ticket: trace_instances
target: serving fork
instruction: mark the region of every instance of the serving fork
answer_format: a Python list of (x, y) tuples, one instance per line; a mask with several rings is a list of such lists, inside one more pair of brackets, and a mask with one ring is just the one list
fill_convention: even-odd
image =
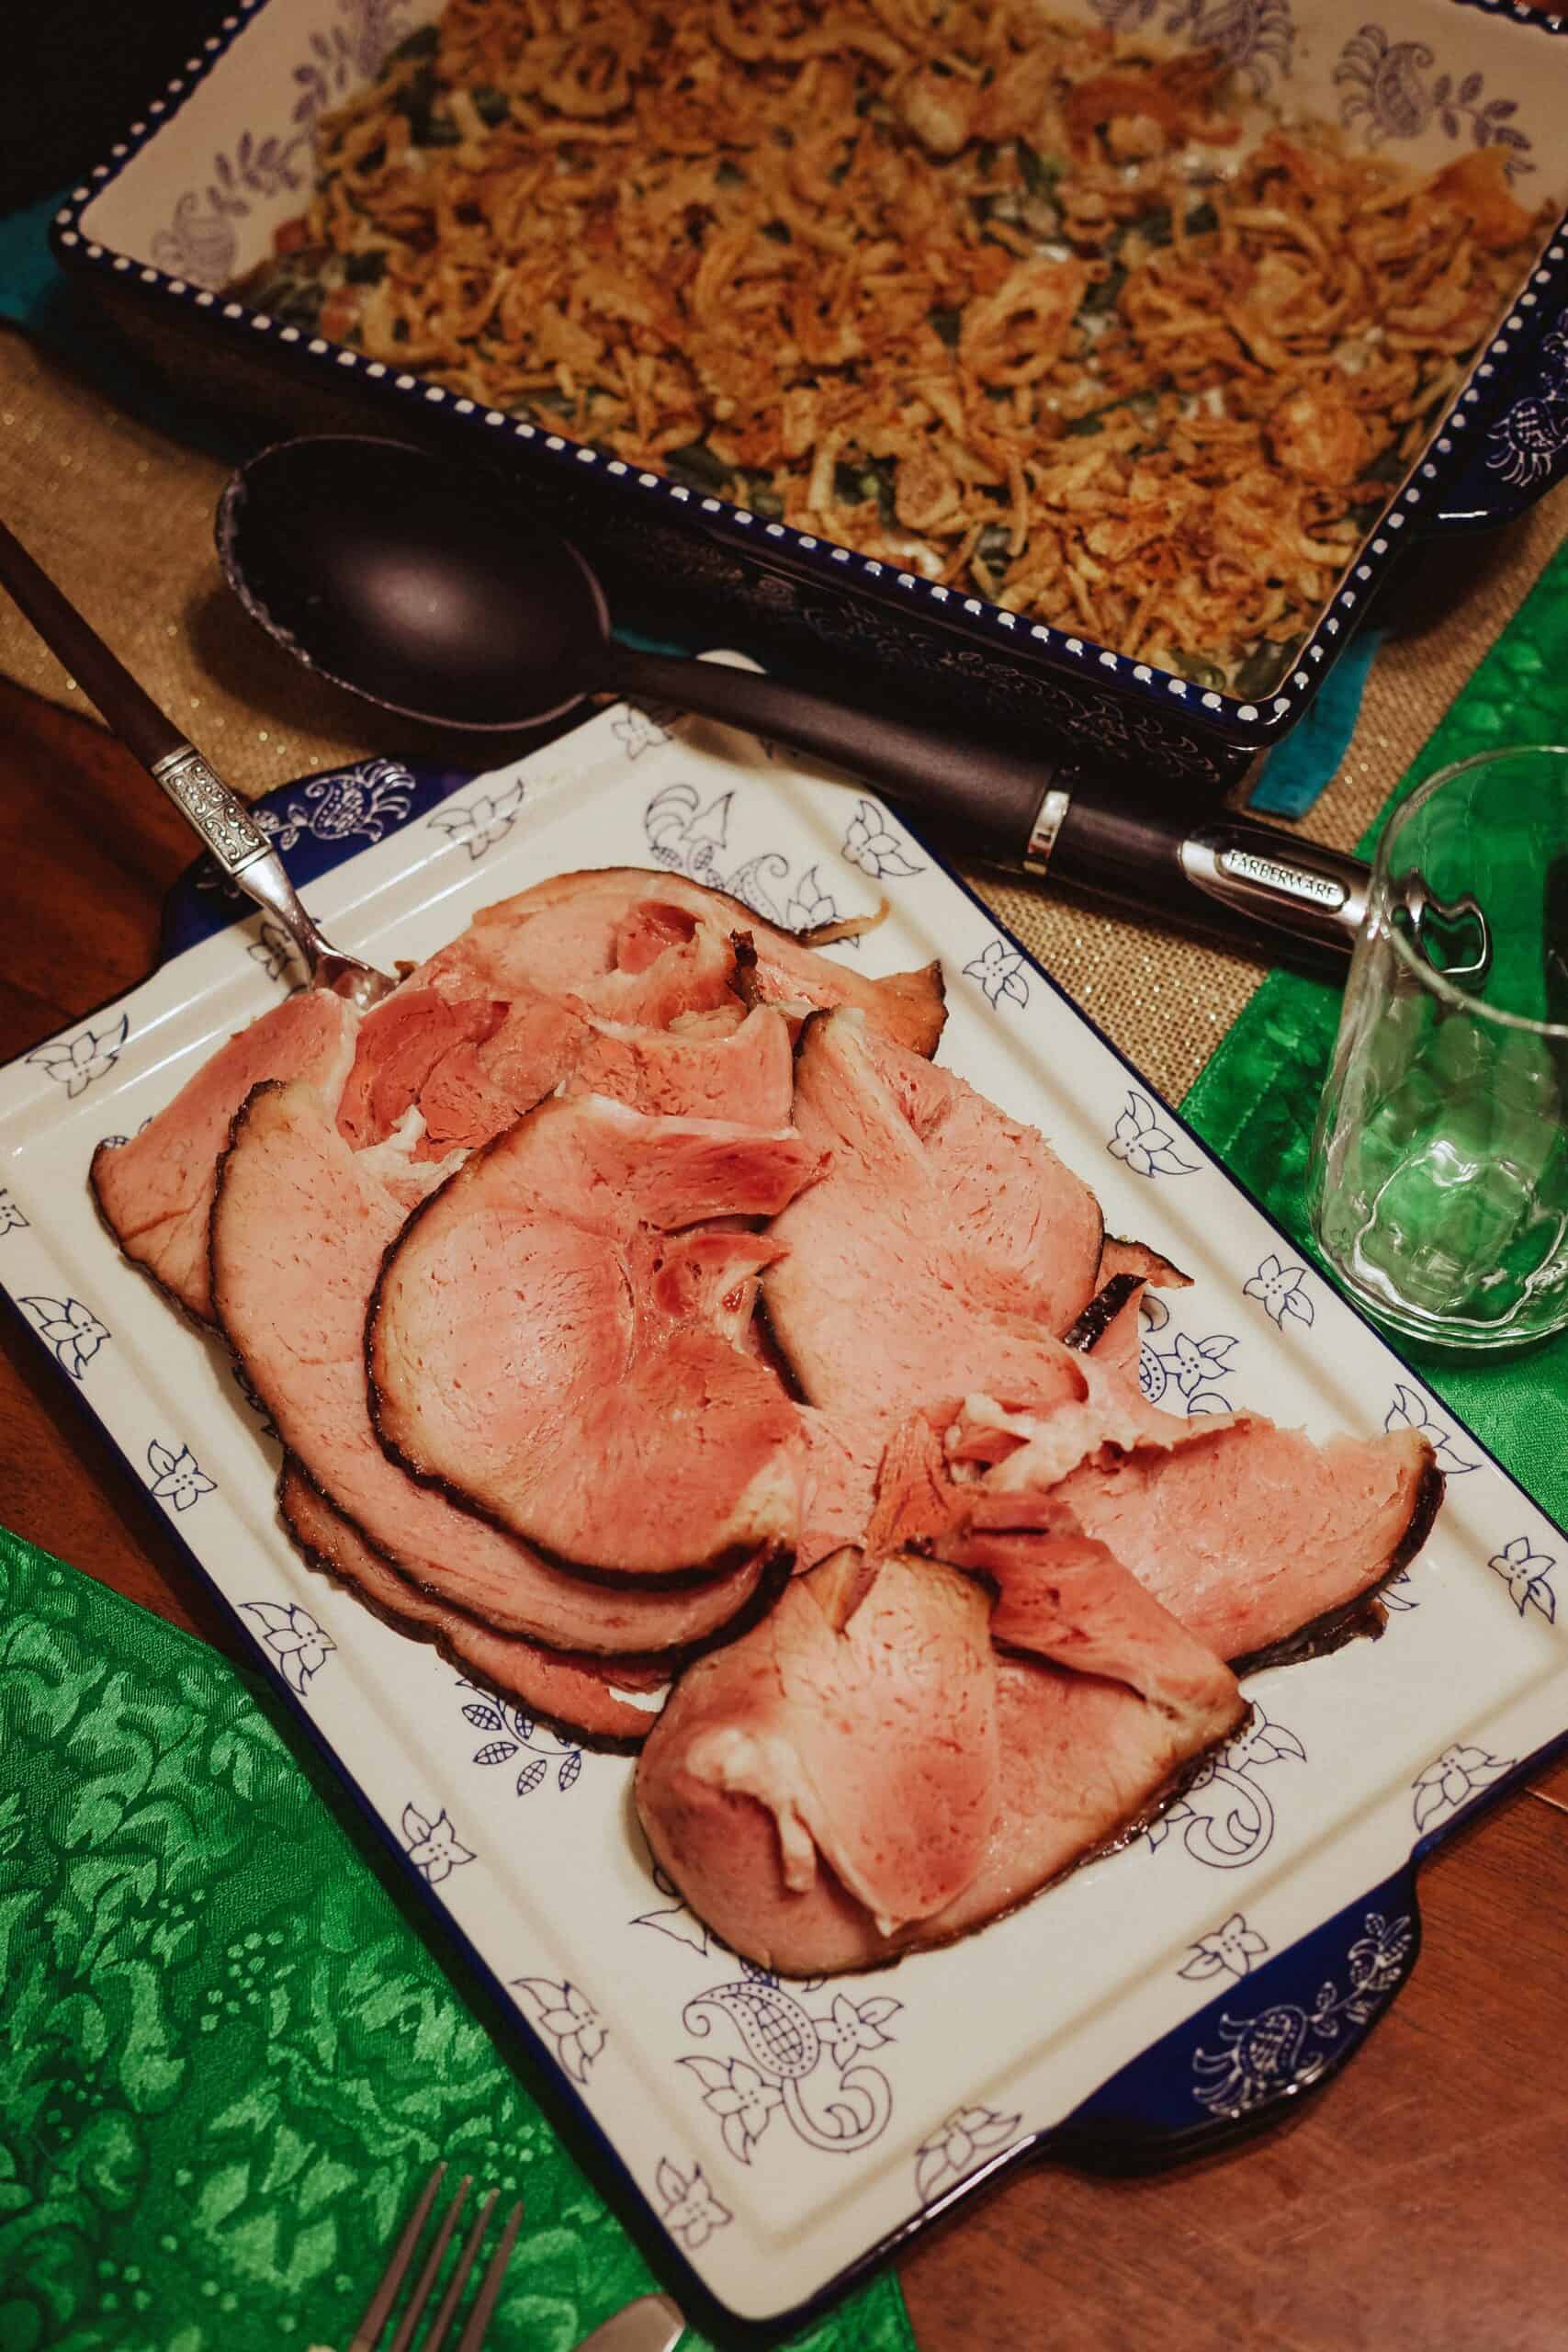
[(364, 960), (336, 948), (321, 933), (300, 900), (276, 851), (251, 813), (127, 670), (75, 607), (9, 530), (0, 521), (0, 582), (130, 752), (142, 763), (196, 831), (226, 877), (285, 927), (306, 964), (311, 982), (367, 1008), (393, 989), (397, 981)]

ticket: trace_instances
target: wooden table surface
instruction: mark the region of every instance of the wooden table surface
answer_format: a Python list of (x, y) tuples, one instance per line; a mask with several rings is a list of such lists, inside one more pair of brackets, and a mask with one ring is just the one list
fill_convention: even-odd
[[(1445, 1846), (1421, 1879), (1426, 1945), (1411, 1983), (1344, 2075), (1248, 2148), (1153, 2178), (1116, 2183), (1043, 2165), (1018, 2176), (907, 2257), (901, 2274), (921, 2352), (1352, 2352), (1361, 2346), (1559, 2352), (1568, 2342), (1568, 2037), (1561, 2019), (1568, 1956), (1568, 1759)], [(141, 978), (154, 962), (160, 902), (192, 852), (183, 823), (128, 757), (101, 733), (0, 682), (0, 1061), (18, 1054)], [(0, 1521), (166, 1617), (227, 1647), (225, 1624), (195, 1589), (158, 1511), (85, 1419), (57, 1374), (6, 1317), (0, 1361)]]

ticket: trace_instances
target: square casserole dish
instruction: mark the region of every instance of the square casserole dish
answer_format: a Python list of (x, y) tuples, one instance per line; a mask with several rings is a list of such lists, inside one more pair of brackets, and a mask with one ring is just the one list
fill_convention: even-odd
[(1259, 703), (1201, 686), (1075, 634), (791, 529), (268, 316), (222, 291), (271, 254), (275, 232), (309, 200), (316, 120), (373, 79), (389, 50), (439, 14), (439, 0), (242, 0), (55, 218), (52, 241), (62, 266), (82, 273), (165, 374), (291, 429), (379, 429), (458, 447), (509, 471), (601, 569), (613, 591), (681, 596), (693, 619), (714, 618), (866, 691), (891, 690), (956, 722), (1022, 735), (1130, 774), (1156, 772), (1186, 793), (1222, 792), (1302, 717), (1397, 556), (1416, 542), (1517, 517), (1568, 469), (1568, 21), (1500, 0), (1392, 0), (1368, 23), (1365, 0), (1051, 0), (1052, 15), (1224, 50), (1247, 87), (1271, 110), (1339, 123), (1348, 142), (1429, 171), (1483, 144), (1501, 146), (1518, 197), (1560, 216), (1450, 406), (1348, 565), (1278, 690)]

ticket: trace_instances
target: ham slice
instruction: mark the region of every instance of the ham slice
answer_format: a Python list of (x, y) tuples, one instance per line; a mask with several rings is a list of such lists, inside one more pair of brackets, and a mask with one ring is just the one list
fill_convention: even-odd
[(481, 911), (463, 934), (412, 977), (417, 985), (461, 986), (464, 994), (511, 1000), (521, 985), (574, 998), (592, 1012), (616, 1021), (664, 1027), (682, 1013), (722, 1006), (736, 981), (737, 939), (742, 937), (752, 1001), (857, 1005), (881, 1030), (919, 1054), (934, 1053), (945, 1016), (941, 966), (875, 978), (819, 955), (810, 942), (766, 922), (740, 900), (674, 875), (639, 868), (604, 868), (556, 876)]
[[(794, 1974), (873, 1966), (911, 1948), (950, 1940), (1017, 1904), (1149, 1807), (1185, 1762), (1233, 1731), (1246, 1711), (1233, 1676), (1168, 1618), (1098, 1546), (1085, 1546), (1077, 1564), (1043, 1573), (1023, 1556), (1010, 1563), (995, 1617), (982, 1587), (941, 1564), (896, 1555), (873, 1565), (845, 1551), (791, 1586), (762, 1625), (684, 1674), (643, 1750), (635, 1784), (638, 1812), (654, 1854), (694, 1910), (742, 1955)], [(1027, 1656), (1004, 1655), (995, 1645), (1002, 1633)]]
[(298, 1079), (314, 1085), (335, 1103), (353, 1060), (360, 1014), (350, 1003), (323, 990), (307, 990), (274, 1007), (221, 1046), (137, 1136), (117, 1147), (99, 1146), (91, 1163), (90, 1182), (100, 1211), (127, 1256), (145, 1266), (163, 1288), (197, 1317), (210, 1322), (212, 1308), (208, 1253), (209, 1224), (217, 1163), (236, 1114), (254, 1086), (263, 1080)]
[(969, 1546), (976, 1534), (1037, 1534), (1069, 1556), (1085, 1538), (1103, 1545), (1188, 1631), (1222, 1657), (1246, 1663), (1309, 1645), (1414, 1556), (1430, 1527), (1444, 1485), (1429, 1443), (1412, 1431), (1394, 1431), (1368, 1441), (1338, 1436), (1323, 1444), (1253, 1413), (1181, 1419), (1149, 1407), (1124, 1380), (1106, 1376), (1090, 1359), (1085, 1369), (1085, 1394), (1043, 1412), (1009, 1412), (983, 1397), (913, 1418), (884, 1462), (874, 1540), (930, 1543), (943, 1558), (979, 1566)]
[(777, 1218), (773, 1232), (788, 1252), (763, 1277), (763, 1302), (772, 1329), (808, 1402), (829, 1409), (863, 1410), (873, 1403), (891, 1425), (933, 1395), (973, 1388), (1046, 1403), (1082, 1387), (1077, 1358), (1058, 1339), (1088, 1303), (1095, 1285), (1101, 1248), (1101, 1217), (1094, 1198), (1034, 1131), (1017, 1125), (955, 1077), (880, 1040), (852, 1014), (839, 1012), (810, 1023), (796, 1052), (795, 1120), (803, 1138), (828, 1157), (828, 1173)]
[(388, 1622), (432, 1640), (450, 1661), (526, 1709), (596, 1745), (639, 1746), (653, 1724), (668, 1685), (667, 1669), (559, 1652), (502, 1633), (412, 1584), (334, 1508), (293, 1461), (287, 1461), (278, 1485), (279, 1511), (295, 1543), (309, 1560), (347, 1586)]
[(643, 1577), (709, 1576), (762, 1550), (793, 1550), (799, 1507), (799, 1446), (794, 1409), (772, 1371), (737, 1340), (750, 1311), (754, 1279), (774, 1245), (729, 1227), (731, 1218), (774, 1216), (817, 1171), (818, 1155), (790, 1128), (768, 1132), (721, 1121), (650, 1117), (594, 1095), (547, 1101), (472, 1159), (411, 1221), (388, 1258), (367, 1330), (372, 1407), (381, 1442), (421, 1478), (434, 1480), (547, 1555), (589, 1572)]
[(404, 1206), (338, 1133), (319, 1093), (299, 1083), (258, 1089), (242, 1112), (221, 1169), (211, 1221), (215, 1309), (222, 1329), (287, 1447), (343, 1517), (416, 1585), (507, 1633), (565, 1650), (637, 1655), (682, 1649), (712, 1638), (761, 1594), (764, 1563), (754, 1557), (723, 1577), (688, 1591), (629, 1592), (586, 1584), (412, 1480), (382, 1452), (369, 1421), (363, 1354), (366, 1311), (386, 1251), (404, 1223)]

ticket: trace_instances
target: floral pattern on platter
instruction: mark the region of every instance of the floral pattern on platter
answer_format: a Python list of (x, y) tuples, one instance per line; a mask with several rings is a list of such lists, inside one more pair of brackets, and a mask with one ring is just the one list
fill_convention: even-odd
[(1175, 1136), (1162, 1125), (1153, 1102), (1136, 1088), (1127, 1090), (1126, 1105), (1119, 1116), (1107, 1148), (1112, 1157), (1122, 1161), (1133, 1172), (1151, 1179), (1198, 1171), (1201, 1162), (1183, 1157)]
[(1540, 342), (1539, 389), (1513, 402), (1491, 429), (1492, 447), (1486, 465), (1515, 488), (1528, 491), (1551, 475), (1568, 450), (1568, 313)]
[(733, 2217), (712, 2193), (700, 2164), (694, 2165), (689, 2174), (683, 2174), (669, 2156), (660, 2159), (656, 2171), (656, 2188), (665, 2225), (689, 2253), (698, 2252), (716, 2230), (728, 2224)]
[(987, 2158), (1008, 2146), (1017, 2136), (1022, 2120), (1019, 2113), (1006, 2114), (986, 2106), (971, 2105), (955, 2110), (921, 2142), (916, 2153), (916, 2189), (922, 2205), (928, 2206), (971, 2175)]
[(74, 1100), (95, 1080), (106, 1075), (115, 1067), (129, 1037), (129, 1015), (122, 1012), (118, 1019), (98, 1031), (87, 1026), (71, 1039), (54, 1039), (33, 1049), (23, 1057), (27, 1063), (41, 1068), (50, 1078), (64, 1086), (69, 1098)]
[[(1246, 78), (1256, 98), (1267, 95), (1276, 76), (1291, 75), (1296, 34), (1289, 0), (1171, 0), (1158, 28), (1167, 37), (1185, 33), (1191, 46), (1219, 49), (1231, 67)], [(1095, 13), (1111, 30), (1122, 33), (1144, 28), (1159, 13), (1162, 0), (1091, 0)]]
[(298, 1604), (256, 1601), (241, 1604), (247, 1614), (254, 1616), (262, 1629), (259, 1637), (276, 1660), (278, 1672), (297, 1696), (303, 1697), (308, 1685), (337, 1645), (307, 1610)]
[(1235, 1368), (1225, 1362), (1239, 1341), (1233, 1336), (1218, 1333), (1196, 1340), (1182, 1332), (1172, 1332), (1168, 1345), (1156, 1347), (1149, 1334), (1170, 1330), (1169, 1309), (1156, 1295), (1146, 1294), (1143, 1302), (1144, 1336), (1140, 1347), (1138, 1374), (1139, 1387), (1147, 1403), (1159, 1404), (1173, 1388), (1181, 1398), (1188, 1417), (1231, 1412), (1233, 1406), (1222, 1385)]
[(473, 1763), (490, 1769), (510, 1764), (520, 1753), (525, 1757), (515, 1777), (515, 1793), (523, 1798), (549, 1784), (563, 1795), (576, 1784), (582, 1770), (583, 1752), (580, 1746), (529, 1716), (523, 1709), (480, 1684), (460, 1678), (457, 1688), (473, 1695), (463, 1702), (460, 1713), (476, 1730), (489, 1735), (473, 1755)]
[(1528, 1535), (1515, 1537), (1489, 1559), (1488, 1567), (1506, 1583), (1509, 1596), (1522, 1619), (1532, 1607), (1551, 1624), (1555, 1624), (1555, 1595), (1549, 1575), (1555, 1564), (1554, 1555), (1536, 1552)]
[(1310, 2011), (1294, 2003), (1279, 2003), (1248, 2018), (1223, 2014), (1218, 2024), (1221, 2051), (1196, 2050), (1192, 2061), (1194, 2100), (1214, 2116), (1237, 2117), (1250, 2112), (1287, 2093), (1307, 2088), (1327, 2071), (1348, 2027), (1368, 2027), (1403, 1981), (1416, 1939), (1409, 1915), (1389, 1923), (1380, 1913), (1366, 1914), (1363, 1931), (1348, 1954), (1349, 1983), (1342, 1993), (1331, 1980), (1322, 1984)]
[(432, 1818), (426, 1817), (412, 1801), (403, 1807), (400, 1826), (410, 1862), (431, 1885), (441, 1883), (457, 1867), (475, 1860), (475, 1852), (462, 1845), (444, 1807)]
[(965, 976), (977, 981), (990, 1006), (998, 1009), (1003, 1000), (1021, 1008), (1027, 1006), (1031, 989), (1021, 951), (1009, 945), (999, 938), (994, 938), (962, 967)]
[(890, 824), (884, 811), (872, 800), (862, 798), (845, 832), (841, 851), (844, 859), (875, 879), (912, 876), (924, 870), (920, 864), (911, 859), (902, 840)]
[(307, 836), (321, 842), (344, 843), (353, 839), (378, 843), (389, 831), (408, 820), (415, 786), (412, 775), (403, 763), (378, 757), (309, 781), (302, 786), (299, 800), (291, 800), (279, 818), (265, 811), (260, 820), (280, 852), (288, 853)]
[(289, 993), (297, 993), (307, 984), (308, 977), (303, 958), (296, 944), (281, 924), (265, 920), (259, 924), (259, 934), (246, 951), (250, 958), (260, 965), (269, 979), (276, 981), (287, 978), (289, 982)]
[(1427, 1437), (1432, 1444), (1438, 1464), (1450, 1476), (1473, 1471), (1479, 1464), (1461, 1453), (1450, 1431), (1433, 1417), (1428, 1407), (1417, 1393), (1404, 1384), (1396, 1384), (1393, 1402), (1384, 1421), (1385, 1432), (1408, 1430)]
[(1243, 1914), (1234, 1912), (1220, 1927), (1197, 1939), (1190, 1948), (1190, 1956), (1176, 1973), (1184, 1980), (1203, 1982), (1224, 1973), (1239, 1979), (1248, 1974), (1256, 1961), (1270, 1951), (1267, 1939), (1248, 1925)]
[(1416, 1830), (1423, 1835), (1466, 1806), (1478, 1792), (1514, 1769), (1514, 1758), (1499, 1758), (1473, 1744), (1451, 1744), (1423, 1770), (1413, 1785)]
[(98, 1317), (82, 1302), (73, 1298), (56, 1300), (40, 1295), (20, 1298), (18, 1304), (33, 1317), (41, 1338), (52, 1349), (62, 1369), (77, 1383), (82, 1381), (85, 1366), (111, 1335)]
[(586, 2084), (592, 2064), (605, 2045), (609, 2034), (597, 2011), (577, 1986), (567, 1981), (525, 1977), (512, 1980), (513, 1988), (534, 2005), (530, 2022), (551, 2041), (558, 2062), (571, 2080), (580, 2086)]
[(337, 0), (341, 22), (310, 36), (309, 53), (293, 71), (298, 91), (288, 129), (263, 134), (246, 129), (231, 151), (214, 153), (206, 184), (181, 193), (168, 223), (152, 240), (153, 261), (171, 275), (205, 288), (220, 288), (235, 275), (240, 242), (234, 222), (248, 218), (258, 204), (308, 187), (317, 119), (335, 102), (376, 74), (398, 33), (409, 0)]
[(1277, 1253), (1269, 1253), (1243, 1284), (1243, 1295), (1258, 1300), (1274, 1324), (1282, 1330), (1287, 1315), (1310, 1328), (1314, 1320), (1314, 1303), (1304, 1286), (1307, 1279), (1307, 1269), (1303, 1263), (1283, 1261)]
[(1280, 1760), (1306, 1761), (1306, 1751), (1296, 1734), (1270, 1719), (1256, 1700), (1247, 1726), (1216, 1753), (1203, 1759), (1167, 1809), (1144, 1833), (1149, 1850), (1156, 1850), (1179, 1828), (1186, 1852), (1194, 1860), (1213, 1868), (1237, 1869), (1255, 1861), (1270, 1845), (1276, 1825), (1275, 1807), (1253, 1777), (1258, 1770)]
[(774, 851), (752, 854), (726, 872), (726, 855), (737, 797), (734, 786), (719, 793), (705, 807), (700, 791), (681, 780), (668, 785), (649, 800), (643, 815), (649, 849), (660, 865), (740, 900), (763, 920), (796, 933), (839, 920), (840, 910), (830, 891), (824, 887), (816, 862), (795, 875), (789, 860)]
[(519, 779), (498, 794), (479, 793), (464, 806), (446, 804), (426, 818), (427, 826), (446, 833), (453, 842), (463, 842), (470, 860), (478, 860), (507, 836), (520, 813), (525, 795), (525, 784)]
[(710, 2010), (726, 2019), (748, 2053), (743, 2057), (685, 2056), (676, 2061), (702, 2084), (704, 2105), (719, 2119), (724, 2143), (734, 2160), (747, 2165), (775, 2114), (782, 2113), (803, 2143), (837, 2154), (857, 2152), (882, 2136), (892, 2113), (893, 2094), (886, 2075), (865, 2058), (893, 2040), (884, 2026), (904, 2005), (886, 1995), (853, 2000), (842, 1992), (834, 1995), (827, 2016), (813, 2014), (774, 1978), (762, 1973), (711, 1987), (687, 2000), (682, 2014), (687, 2032), (703, 2039), (711, 2035)]
[(29, 1221), (7, 1187), (0, 1187), (0, 1236), (11, 1231), (29, 1228)]
[(1450, 140), (1467, 139), (1473, 147), (1495, 145), (1504, 151), (1506, 175), (1514, 179), (1536, 169), (1529, 155), (1532, 141), (1513, 124), (1520, 101), (1505, 96), (1485, 97), (1483, 74), (1473, 70), (1458, 80), (1447, 70), (1429, 79), (1437, 56), (1426, 41), (1392, 41), (1384, 27), (1369, 22), (1344, 46), (1333, 74), (1334, 85), (1345, 90), (1338, 115), (1345, 128), (1363, 122), (1366, 143), (1374, 148), (1385, 141), (1417, 138), (1436, 120)]
[(661, 707), (656, 710), (628, 704), (612, 722), (612, 731), (621, 743), (627, 760), (634, 762), (649, 750), (656, 750), (671, 740), (671, 730), (667, 721), (673, 714)]
[(198, 1502), (203, 1495), (216, 1491), (216, 1482), (201, 1470), (188, 1446), (182, 1443), (178, 1451), (155, 1438), (147, 1448), (147, 1463), (152, 1473), (151, 1492), (155, 1499), (172, 1506), (176, 1513), (183, 1513)]

